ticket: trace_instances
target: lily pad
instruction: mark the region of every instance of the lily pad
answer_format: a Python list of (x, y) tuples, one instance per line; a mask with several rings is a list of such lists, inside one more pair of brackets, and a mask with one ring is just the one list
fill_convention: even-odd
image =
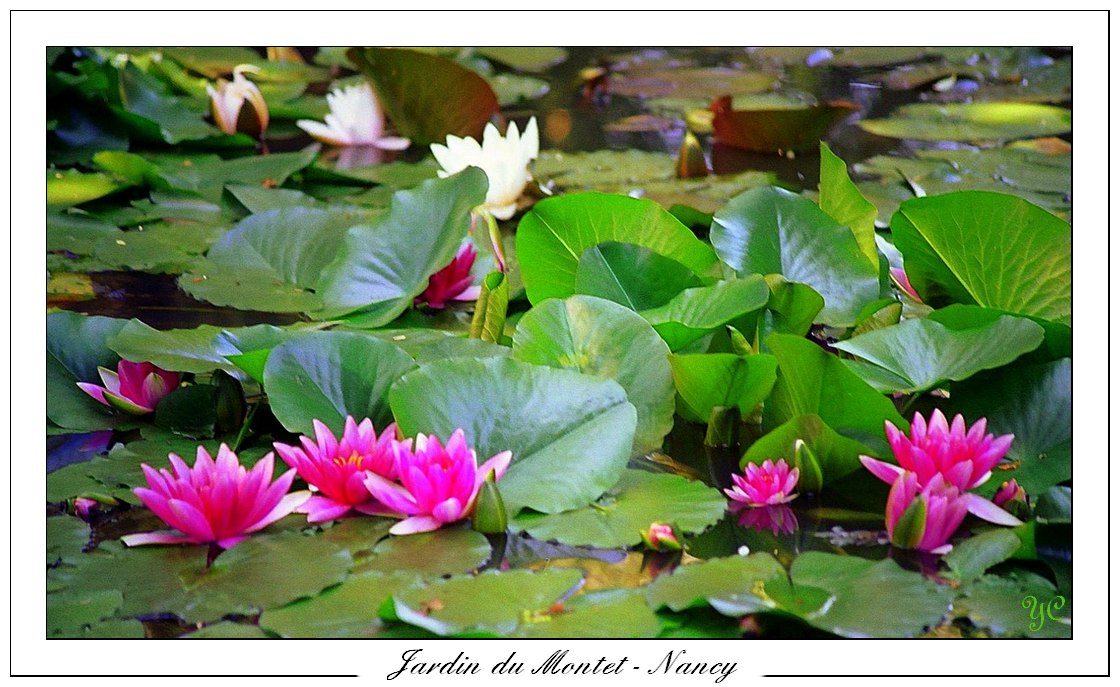
[(390, 119), (402, 135), (412, 140), (414, 145), (425, 146), (431, 143), (442, 143), (447, 135), (481, 137), (483, 127), (498, 109), (498, 100), (488, 83), (478, 74), (450, 60), (413, 50), (385, 48), (352, 48), (346, 56), (371, 80)]
[(425, 290), (430, 276), (451, 262), (470, 227), (471, 210), (484, 201), (487, 176), (480, 168), (472, 167), (448, 178), (426, 181), (415, 189), (396, 192), (389, 212), (373, 226), (354, 226), (348, 231), (335, 259), (324, 268), (316, 289), (325, 307), (313, 314), (322, 320), (348, 314), (356, 326), (380, 326), (388, 323), (412, 305), (413, 299)]
[[(861, 469), (860, 455), (877, 453), (863, 443), (840, 434), (826, 423), (818, 414), (798, 415), (774, 428), (750, 445), (739, 463), (744, 467), (749, 463), (761, 464), (766, 460), (776, 461), (781, 458), (800, 469), (799, 491), (819, 492), (828, 484)], [(795, 458), (794, 445), (799, 440), (805, 443), (809, 450), (806, 455), (809, 463), (798, 463)]]
[(510, 514), (526, 506), (542, 512), (557, 512), (586, 505), (616, 483), (631, 452), (637, 413), (618, 383), (567, 370), (560, 370), (502, 358), (478, 360), (464, 358), (429, 363), (400, 379), (390, 391), (390, 404), (399, 426), (406, 436), (422, 432), (435, 435), (445, 441), (456, 429), (463, 428), (468, 445), (474, 447), (481, 461), (506, 449), (513, 452), (512, 464), (498, 486)]
[(350, 576), (341, 584), (308, 599), (299, 600), (290, 605), (265, 611), (260, 618), (260, 626), (283, 637), (298, 638), (339, 638), (374, 637), (384, 632), (385, 624), (378, 616), (378, 610), (386, 599), (417, 583), (419, 578), (409, 572), (402, 571), (394, 573), (368, 573)]
[(552, 299), (541, 302), (521, 318), (513, 337), (513, 357), (524, 362), (572, 370), (618, 382), (638, 412), (632, 453), (641, 454), (660, 447), (664, 437), (672, 427), (674, 410), (672, 377), (669, 362), (669, 349), (649, 324), (633, 311), (610, 301), (589, 296), (573, 296), (563, 301)]
[(756, 274), (750, 274), (741, 279), (734, 279), (718, 282), (709, 286), (689, 288), (682, 291), (662, 306), (646, 310), (640, 313), (675, 352), (680, 350), (710, 333), (749, 313), (766, 306), (770, 295), (764, 279)]
[(878, 211), (860, 192), (858, 187), (851, 181), (846, 164), (822, 141), (820, 145), (821, 157), (819, 195), (820, 208), (839, 223), (851, 229), (861, 250), (878, 270), (878, 254), (875, 243), (875, 221)]
[(300, 335), (300, 329), (283, 329), (266, 324), (226, 329), (210, 325), (201, 325), (192, 329), (157, 330), (134, 318), (126, 322), (107, 342), (107, 346), (129, 360), (150, 362), (165, 369), (200, 374), (209, 373), (219, 369), (235, 376), (244, 378), (244, 373), (229, 361), (228, 357), (267, 348), (271, 349), (283, 341)]
[(789, 151), (802, 152), (814, 150), (832, 127), (859, 109), (854, 103), (839, 101), (814, 104), (796, 108), (732, 109), (732, 98), (724, 97), (714, 102), (712, 106), (714, 113), (712, 124), (715, 139), (725, 144), (750, 151), (769, 153)]
[(183, 635), (182, 638), (189, 639), (264, 639), (270, 636), (255, 624), (240, 623), (228, 621), (221, 621), (207, 626), (199, 630)]
[(414, 580), (425, 579), (434, 579), (444, 576), (471, 572), (485, 563), (491, 557), (491, 545), (485, 536), (473, 530), (464, 528), (444, 528), (433, 532), (401, 537), (391, 537), (378, 543), (370, 559), (354, 569), (356, 573), (377, 572), (388, 574), (398, 571), (407, 572)]
[(699, 483), (669, 474), (658, 474), (635, 470), (625, 470), (616, 485), (596, 501), (585, 507), (555, 514), (523, 513), (513, 520), (513, 527), (541, 540), (555, 540), (565, 544), (611, 548), (632, 546), (641, 542), (641, 534), (654, 522), (668, 522), (682, 532), (698, 532), (718, 522), (726, 507), (726, 499), (716, 490)]
[(754, 410), (770, 393), (776, 380), (777, 363), (774, 356), (763, 354), (744, 357), (727, 353), (709, 353), (670, 356), (674, 385), (682, 402), (679, 408), (683, 417), (696, 422), (708, 422), (713, 408), (721, 406), (738, 408), (743, 417), (749, 416)]
[(838, 349), (852, 354), (868, 362), (844, 361), (858, 374), (881, 391), (898, 392), (912, 392), (928, 390), (948, 380), (958, 381), (968, 378), (982, 370), (999, 367), (1038, 347), (1043, 342), (1043, 328), (1025, 317), (1002, 316), (985, 326), (963, 328), (949, 327), (929, 319), (915, 319), (865, 333), (833, 345)]
[(275, 347), (269, 356), (264, 372), (264, 384), (272, 411), (280, 422), (291, 431), (313, 436), (312, 420), (318, 419), (340, 435), (347, 415), (359, 420), (369, 417), (379, 429), (385, 427), (391, 419), (387, 401), (388, 388), (403, 374), (416, 366), (410, 356), (392, 344), (368, 335), (349, 332), (313, 332)]
[(97, 368), (101, 366), (115, 371), (119, 358), (106, 346), (106, 341), (125, 326), (125, 320), (96, 316), (86, 316), (69, 312), (60, 312), (47, 315), (47, 418), (57, 425), (75, 430), (91, 430), (108, 428), (132, 421), (114, 413), (77, 387), (77, 382), (101, 383)]
[(581, 582), (582, 576), (579, 571), (569, 569), (538, 572), (520, 571), (503, 572), (489, 571), (473, 577), (458, 577), (437, 582), (427, 587), (403, 590), (393, 595), (393, 614), (400, 620), (423, 628), (442, 636), (477, 635), (490, 636), (506, 636), (514, 634), (522, 626), (531, 623), (535, 615), (547, 612), (553, 603)]
[(1068, 132), (1072, 126), (1072, 116), (1068, 109), (1044, 104), (1008, 102), (989, 102), (983, 103), (949, 104), (919, 103), (899, 107), (888, 119), (866, 119), (859, 122), (860, 127), (873, 134), (896, 138), (938, 141), (943, 140), (972, 142), (997, 141), (1061, 134)]
[(718, 271), (718, 262), (714, 252), (668, 212), (652, 201), (595, 193), (577, 193), (541, 200), (520, 221), (516, 237), (516, 248), (529, 300), (534, 303), (550, 298), (564, 298), (574, 293), (579, 261), (587, 248), (609, 241), (635, 243), (663, 256), (669, 256), (701, 277), (714, 276)]
[[(771, 554), (753, 554), (748, 556), (735, 556), (713, 559), (677, 568), (672, 574), (659, 576), (646, 590), (647, 599), (654, 608), (666, 607), (677, 612), (707, 604), (708, 599), (750, 594), (753, 589), (775, 581), (779, 583), (787, 581), (787, 571)], [(765, 595), (759, 597), (759, 611), (773, 607), (765, 603)]]
[(839, 224), (808, 199), (775, 187), (753, 189), (734, 198), (714, 216), (711, 232), (712, 244), (723, 261), (741, 275), (779, 273), (790, 281), (807, 284), (823, 296), (825, 304), (816, 321), (833, 326), (851, 326), (863, 306), (879, 297), (878, 265), (872, 266), (862, 252), (851, 229)]
[(47, 209), (57, 210), (77, 205), (109, 195), (133, 185), (123, 179), (100, 173), (83, 173), (76, 170), (47, 171)]
[(989, 630), (997, 636), (1067, 638), (1072, 635), (1072, 604), (1070, 600), (1059, 596), (1056, 588), (1048, 580), (1030, 573), (1020, 572), (1008, 577), (986, 575), (962, 588), (954, 603), (955, 616), (965, 617), (975, 625)]
[(90, 543), (90, 527), (80, 519), (75, 517), (61, 516), (48, 518), (46, 523), (47, 559), (47, 566), (53, 566), (60, 562), (69, 563), (80, 557), (84, 548)]
[(637, 312), (664, 305), (686, 288), (702, 286), (701, 281), (692, 271), (672, 258), (661, 255), (639, 245), (610, 241), (587, 248), (580, 257), (575, 280), (575, 292), (612, 300)]
[(1072, 325), (1072, 233), (1069, 225), (1042, 209), (1014, 196), (987, 192), (971, 191), (909, 200), (902, 204), (891, 222), (895, 243), (905, 258), (907, 274), (911, 283), (925, 302), (936, 305), (948, 302), (972, 303), (1009, 312)]
[(957, 544), (953, 548), (943, 559), (960, 581), (969, 581), (979, 576), (989, 568), (1010, 558), (1022, 547), (1022, 542), (1012, 529), (996, 528), (971, 537)]
[(122, 596), (119, 591), (113, 590), (78, 592), (64, 591), (47, 594), (46, 607), (47, 637), (83, 637), (86, 628), (113, 616), (122, 603)]
[(579, 594), (565, 604), (562, 611), (530, 614), (511, 636), (530, 638), (579, 638), (583, 639), (646, 638), (656, 637), (661, 628), (657, 618), (646, 602), (641, 590), (612, 589), (602, 591)]

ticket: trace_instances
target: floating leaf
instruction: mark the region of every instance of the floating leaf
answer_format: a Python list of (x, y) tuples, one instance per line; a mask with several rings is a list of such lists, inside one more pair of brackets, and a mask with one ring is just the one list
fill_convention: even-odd
[(261, 628), (254, 624), (241, 623), (228, 621), (221, 621), (181, 636), (185, 639), (265, 639), (269, 637)]
[(101, 173), (83, 173), (76, 170), (54, 171), (47, 170), (47, 209), (56, 210), (80, 204), (106, 196), (131, 186), (130, 182)]
[(395, 573), (367, 573), (351, 576), (340, 585), (311, 598), (301, 600), (284, 607), (265, 611), (260, 618), (260, 626), (283, 637), (300, 638), (335, 638), (372, 637), (383, 633), (385, 625), (378, 616), (378, 610), (385, 600), (417, 582), (418, 578), (410, 572), (403, 571)]
[(595, 193), (578, 193), (541, 200), (520, 221), (517, 232), (516, 247), (529, 300), (536, 303), (548, 298), (564, 298), (574, 293), (579, 262), (586, 249), (608, 241), (635, 243), (663, 256), (669, 256), (702, 277), (713, 276), (718, 270), (718, 262), (713, 251), (669, 213), (652, 201)]
[(416, 579), (433, 579), (444, 576), (471, 572), (486, 562), (491, 557), (491, 547), (485, 536), (471, 529), (457, 528), (444, 528), (437, 531), (402, 537), (391, 537), (378, 543), (370, 559), (355, 569), (355, 572), (380, 572), (388, 574), (397, 571), (406, 571)]
[(897, 138), (938, 141), (943, 140), (976, 142), (1004, 140), (1061, 134), (1071, 131), (1072, 117), (1068, 109), (1048, 105), (1006, 102), (987, 103), (946, 104), (920, 103), (901, 106), (888, 119), (866, 119), (859, 122), (861, 128), (876, 135)]
[(335, 259), (323, 270), (317, 289), (324, 305), (315, 315), (323, 319), (347, 315), (362, 326), (380, 326), (388, 323), (412, 305), (414, 298), (424, 291), (430, 276), (450, 263), (469, 229), (471, 210), (481, 204), (485, 196), (486, 175), (481, 169), (472, 167), (448, 178), (424, 182), (416, 189), (395, 193), (390, 211), (374, 226), (355, 226), (348, 231)]
[(99, 403), (76, 386), (78, 382), (102, 383), (97, 368), (103, 367), (116, 371), (118, 358), (106, 345), (106, 341), (125, 325), (125, 320), (96, 316), (86, 316), (69, 312), (59, 312), (47, 315), (47, 419), (60, 426), (75, 430), (92, 430), (110, 428), (122, 423), (129, 424), (132, 419), (115, 414), (106, 406)]
[(975, 191), (906, 200), (892, 219), (891, 225), (896, 245), (903, 254), (910, 282), (926, 302), (936, 305), (951, 301), (969, 303), (1072, 325), (1072, 233), (1069, 225), (1040, 208), (1014, 196)]
[(675, 475), (651, 473), (637, 470), (625, 470), (616, 485), (596, 501), (585, 507), (556, 514), (524, 513), (513, 519), (513, 528), (527, 532), (536, 539), (559, 541), (566, 544), (612, 548), (633, 546), (641, 542), (641, 534), (653, 522), (668, 522), (681, 532), (699, 532), (719, 520), (726, 508), (726, 500), (721, 493), (698, 482), (690, 481)]
[(428, 630), (441, 636), (476, 635), (506, 636), (515, 633), (522, 626), (545, 614), (554, 602), (582, 581), (579, 570), (563, 570), (550, 570), (537, 573), (521, 570), (506, 572), (489, 571), (473, 577), (460, 577), (443, 580), (422, 588), (403, 590), (393, 595), (393, 611), (398, 619)]
[(204, 374), (220, 369), (235, 376), (241, 375), (240, 370), (229, 362), (229, 357), (252, 351), (271, 348), (286, 340), (299, 336), (301, 332), (297, 329), (284, 329), (265, 324), (226, 329), (209, 325), (201, 325), (192, 329), (157, 330), (135, 319), (126, 321), (107, 342), (108, 347), (127, 360), (147, 361), (167, 370)]
[(110, 617), (119, 609), (123, 599), (120, 591), (112, 590), (79, 592), (65, 591), (49, 593), (46, 598), (46, 624), (48, 637), (80, 637), (84, 635), (85, 628)]
[(845, 361), (858, 374), (862, 374), (871, 365), (877, 367), (863, 378), (882, 391), (905, 392), (926, 391), (945, 381), (966, 379), (982, 370), (999, 367), (1038, 347), (1043, 341), (1043, 328), (1026, 318), (1003, 316), (984, 326), (962, 328), (948, 327), (930, 319), (908, 320), (893, 326), (871, 331), (835, 344), (835, 348), (852, 354), (869, 362)]
[(648, 323), (634, 312), (613, 302), (589, 296), (572, 296), (565, 300), (550, 299), (540, 303), (521, 318), (513, 337), (513, 358), (529, 363), (567, 369), (619, 382), (637, 411), (637, 425), (634, 437), (633, 454), (642, 454), (661, 446), (662, 440), (671, 428), (674, 409), (672, 377), (669, 362), (669, 349)]
[(835, 326), (852, 325), (862, 307), (878, 297), (878, 266), (869, 264), (850, 229), (839, 224), (808, 199), (775, 187), (750, 190), (732, 199), (713, 219), (711, 240), (721, 259), (741, 275), (779, 273), (790, 281), (807, 284), (823, 296), (825, 304), (818, 317), (819, 322)]
[(1058, 591), (1049, 581), (1035, 574), (1020, 572), (1010, 577), (984, 576), (962, 588), (954, 603), (955, 616), (968, 618), (974, 625), (991, 630), (996, 636), (1066, 638), (1072, 635), (1072, 605), (1068, 599), (1058, 596)]
[(313, 432), (312, 419), (319, 419), (337, 434), (341, 434), (346, 416), (352, 416), (359, 421), (368, 417), (381, 429), (391, 421), (386, 399), (389, 387), (403, 374), (415, 366), (411, 357), (392, 344), (368, 335), (348, 332), (312, 332), (292, 341), (280, 344), (270, 354), (264, 370), (264, 384), (273, 413), (288, 430), (312, 436)]
[(447, 135), (470, 136), (480, 140), (484, 125), (498, 109), (498, 101), (492, 89), (483, 78), (476, 73), (450, 60), (413, 50), (384, 48), (352, 48), (346, 56), (371, 80), (390, 119), (402, 135), (412, 140), (413, 145), (426, 146), (431, 143), (442, 143)]
[(538, 72), (563, 62), (568, 58), (568, 51), (563, 47), (540, 46), (507, 46), (503, 47), (480, 47), (474, 48), (475, 52), (487, 58), (504, 64), (514, 69), (522, 71)]
[[(589, 639), (632, 638), (651, 638), (658, 634), (660, 626), (657, 618), (646, 602), (642, 590), (611, 589), (602, 591), (579, 594), (565, 604), (562, 611), (545, 614), (541, 613), (528, 616), (528, 622), (519, 626), (512, 636), (531, 638), (554, 638), (559, 637)], [(604, 665), (604, 670), (609, 670), (610, 663)]]
[(674, 385), (682, 401), (680, 409), (684, 418), (697, 422), (708, 422), (714, 407), (737, 407), (743, 417), (749, 416), (758, 404), (769, 395), (776, 380), (777, 359), (770, 355), (753, 355), (744, 357), (725, 353), (670, 355)]
[(763, 278), (755, 273), (742, 278), (718, 282), (710, 286), (690, 288), (683, 290), (663, 306), (647, 310), (641, 313), (674, 351), (679, 350), (708, 334), (749, 313), (765, 306), (769, 298), (769, 291)]
[(635, 244), (610, 241), (587, 248), (580, 257), (575, 278), (575, 292), (608, 299), (638, 312), (664, 305), (686, 288), (702, 286), (701, 281), (691, 270), (675, 260)]
[(91, 536), (90, 527), (83, 521), (76, 517), (59, 516), (47, 518), (46, 531), (46, 540), (47, 544), (46, 561), (48, 566), (53, 566), (61, 562), (65, 563), (72, 562), (82, 555), (83, 549), (89, 545)]
[(996, 528), (968, 538), (957, 544), (953, 548), (944, 558), (945, 562), (961, 581), (969, 581), (979, 576), (989, 568), (1012, 557), (1022, 546), (1021, 539), (1009, 528)]
[(510, 514), (526, 506), (542, 512), (557, 512), (585, 505), (617, 482), (632, 449), (636, 412), (618, 383), (566, 370), (561, 370), (500, 358), (477, 360), (465, 358), (432, 362), (400, 379), (390, 391), (390, 404), (399, 426), (406, 436), (424, 432), (446, 440), (457, 428), (463, 428), (467, 442), (483, 460), (504, 450), (512, 450), (513, 463), (498, 485)]
[[(672, 574), (659, 576), (647, 589), (646, 595), (651, 606), (658, 608), (665, 606), (676, 612), (706, 604), (709, 598), (722, 598), (734, 595), (745, 595), (738, 600), (741, 605), (751, 590), (776, 580), (779, 584), (787, 580), (787, 571), (771, 554), (753, 554), (748, 556), (736, 556), (712, 559), (691, 565), (679, 567)], [(773, 604), (767, 604), (764, 595), (758, 598), (758, 610), (770, 609)]]

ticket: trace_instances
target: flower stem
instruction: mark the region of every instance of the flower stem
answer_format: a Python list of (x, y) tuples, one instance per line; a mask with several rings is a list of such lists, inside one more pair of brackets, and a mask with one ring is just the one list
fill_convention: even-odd
[(260, 405), (260, 400), (251, 406), (235, 440), (231, 449), (235, 453), (240, 450), (241, 444), (247, 436), (254, 417)]

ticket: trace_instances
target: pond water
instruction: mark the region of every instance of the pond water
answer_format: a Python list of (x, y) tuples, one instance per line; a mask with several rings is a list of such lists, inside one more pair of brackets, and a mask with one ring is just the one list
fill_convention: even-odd
[[(763, 612), (740, 594), (701, 608), (667, 588), (662, 602), (678, 614), (651, 631), (629, 596), (610, 596), (611, 591), (647, 588), (656, 577), (712, 560), (756, 560), (747, 554), (765, 553), (787, 568), (804, 556), (796, 603), (769, 589), (771, 608), (811, 603), (820, 585), (845, 603), (856, 604), (862, 592), (827, 587), (810, 553), (895, 563), (916, 578), (890, 578), (901, 594), (919, 595), (924, 583), (962, 584), (936, 555), (891, 547), (882, 517), (889, 486), (862, 469), (779, 507), (731, 509), (688, 536), (685, 552), (654, 552), (638, 546), (597, 547), (558, 542), (545, 519), (519, 521), (527, 532), (486, 536), (459, 529), (440, 551), (384, 536), (388, 526), (344, 522), (311, 539), (324, 550), (295, 556), (346, 558), (351, 566), (264, 601), (223, 605), (217, 597), (237, 591), (211, 580), (172, 604), (173, 612), (81, 581), (82, 577), (120, 569), (123, 581), (150, 581), (142, 566), (153, 557), (178, 576), (201, 575), (202, 547), (188, 555), (115, 552), (117, 569), (95, 554), (124, 535), (158, 529), (162, 523), (126, 495), (139, 481), (139, 458), (153, 464), (170, 450), (188, 451), (190, 418), (174, 431), (137, 421), (77, 434), (54, 425), (48, 431), (48, 563), (64, 571), (47, 577), (64, 594), (94, 598), (108, 610), (85, 617), (60, 600), (56, 630), (64, 635), (176, 636), (193, 630), (216, 636), (406, 635), (410, 632), (503, 634), (486, 620), (426, 622), (361, 621), (342, 613), (331, 626), (331, 588), (339, 602), (367, 577), (412, 570), (441, 583), (446, 604), (461, 600), (455, 574), (471, 571), (547, 571), (580, 621), (556, 629), (558, 633), (595, 635), (602, 630), (583, 615), (597, 607), (622, 619), (619, 636), (788, 636), (875, 635), (1030, 635), (1018, 618), (987, 624), (976, 619), (992, 609), (1002, 619), (1015, 614), (995, 599), (1000, 584), (1070, 595), (1070, 524), (1057, 503), (1070, 483), (1059, 473), (1030, 496), (1053, 514), (1030, 522), (1031, 552), (1020, 564), (999, 557), (963, 613), (941, 615), (910, 603), (898, 611), (915, 619), (905, 628), (849, 613), (831, 625)], [(824, 138), (875, 207), (881, 235), (899, 203), (910, 197), (971, 189), (1019, 194), (1068, 222), (1072, 200), (1067, 170), (1072, 133), (1042, 121), (1055, 113), (1006, 115), (994, 121), (952, 107), (993, 102), (1072, 109), (1067, 52), (1041, 49), (625, 49), (569, 48), (550, 66), (520, 69), (502, 65), (500, 53), (445, 53), (491, 78), (502, 102), (501, 116), (522, 126), (535, 116), (543, 134), (534, 179), (514, 218), (499, 224), (511, 246), (517, 223), (535, 199), (584, 190), (616, 192), (689, 208), (703, 218), (745, 189), (772, 184), (815, 197), (823, 163), (816, 149), (751, 151), (713, 139), (709, 102), (728, 93), (736, 110), (765, 110), (778, 146), (794, 135), (780, 113), (840, 107)], [(191, 247), (181, 265), (101, 248), (85, 253), (55, 249), (48, 305), (76, 313), (138, 320), (157, 330), (313, 323), (305, 314), (216, 305), (186, 294), (179, 274), (191, 271), (202, 250)], [(705, 426), (677, 416), (659, 448), (629, 459), (628, 469), (637, 473), (677, 475), (721, 490), (731, 486), (743, 452), (764, 434), (761, 417), (749, 419), (730, 448), (705, 446)], [(358, 202), (379, 169), (330, 162), (329, 155), (282, 185), (328, 202)], [(150, 204), (143, 186), (78, 205), (94, 217), (134, 232), (152, 221), (161, 230), (198, 219), (188, 212), (125, 216)], [(292, 515), (269, 528), (276, 536), (228, 564), (251, 580), (271, 580), (254, 562), (276, 560), (286, 549), (269, 545), (307, 529), (303, 517)], [(223, 436), (260, 454), (269, 448), (263, 436), (294, 444), (296, 435), (265, 411)], [(437, 314), (417, 309), (390, 325), (411, 336), (417, 328), (465, 332), (474, 304), (463, 303)], [(678, 181), (662, 167), (675, 164), (690, 126), (715, 176)], [(264, 146), (271, 157), (298, 153), (314, 141), (276, 114)], [(426, 145), (383, 154), (387, 169), (435, 177)], [(332, 56), (305, 95), (286, 102), (292, 109), (321, 107), (327, 81), (350, 73)], [(89, 532), (58, 524), (80, 493), (119, 503), (94, 507)], [(944, 405), (947, 384), (929, 393), (887, 395), (906, 417)], [(831, 354), (850, 331), (817, 323), (806, 337)], [(223, 73), (222, 60), (170, 54), (193, 76)], [(424, 589), (403, 595), (426, 616), (440, 616)], [(260, 385), (249, 380), (240, 406), (263, 407)], [(523, 297), (510, 302), (511, 323), (535, 310)], [(878, 135), (868, 120), (901, 126), (906, 135)], [(191, 150), (152, 146), (158, 164)], [(77, 266), (74, 285), (57, 281), (71, 255)], [(950, 109), (907, 116), (905, 107), (940, 104)], [(168, 355), (191, 358), (201, 349), (185, 342)], [(603, 152), (642, 151), (659, 157), (624, 159)], [(170, 191), (150, 190), (155, 207), (175, 199)], [(969, 521), (960, 534), (992, 532), (980, 521)], [(579, 585), (566, 587), (562, 570), (581, 570)], [(1034, 140), (1033, 147), (1012, 148), (991, 140)], [(384, 188), (407, 188), (409, 183), (386, 175)], [(160, 70), (137, 56), (149, 79)], [(218, 562), (254, 545), (242, 544), (218, 557)], [(706, 239), (705, 220), (691, 227)], [(661, 498), (651, 485), (641, 499)], [(62, 59), (80, 65), (83, 52)], [(615, 507), (607, 496), (595, 508)], [(711, 583), (697, 574), (697, 590)], [(293, 82), (307, 78), (293, 67)], [(513, 98), (518, 89), (534, 97)]]

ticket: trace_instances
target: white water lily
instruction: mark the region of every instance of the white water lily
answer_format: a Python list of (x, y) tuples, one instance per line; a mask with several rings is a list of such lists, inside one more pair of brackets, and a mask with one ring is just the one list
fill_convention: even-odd
[(408, 147), (410, 142), (407, 138), (384, 136), (385, 117), (374, 91), (368, 83), (331, 91), (326, 97), (331, 112), (325, 116), (325, 123), (311, 120), (298, 120), (297, 125), (317, 140), (337, 146), (370, 146), (387, 150), (401, 150)]
[[(257, 85), (244, 76), (244, 72), (257, 73), (260, 69), (252, 65), (238, 65), (233, 70), (233, 82), (219, 79), (215, 85), (208, 84), (206, 88), (211, 100), (211, 109), (215, 123), (224, 133), (232, 135), (240, 132), (262, 137), (269, 123), (269, 114), (267, 104)], [(254, 117), (250, 118), (242, 118), (242, 110), (247, 102)], [(239, 119), (242, 125), (239, 130)]]
[(454, 174), (470, 166), (475, 166), (485, 170), (489, 180), (489, 188), (484, 206), (494, 217), (504, 220), (512, 216), (516, 208), (516, 203), (526, 185), (532, 178), (527, 165), (539, 155), (539, 135), (535, 117), (530, 119), (523, 134), (519, 134), (517, 123), (510, 123), (505, 136), (501, 135), (492, 123), (486, 124), (481, 145), (472, 137), (461, 138), (449, 135), (446, 139), (446, 145), (433, 144), (429, 147), (442, 168), (438, 173), (441, 178)]

